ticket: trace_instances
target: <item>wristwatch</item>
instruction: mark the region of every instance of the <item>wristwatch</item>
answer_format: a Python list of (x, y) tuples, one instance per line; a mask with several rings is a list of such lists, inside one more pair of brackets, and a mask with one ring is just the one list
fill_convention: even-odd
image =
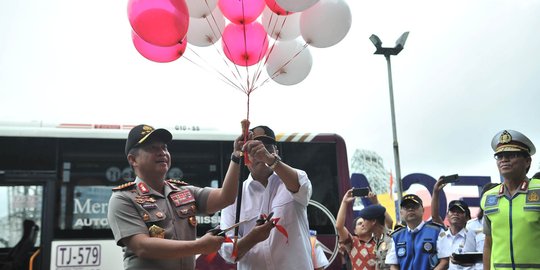
[(277, 154), (273, 153), (274, 158), (275, 158), (272, 164), (268, 165), (267, 163), (267, 165), (270, 169), (274, 170), (276, 165), (280, 162), (281, 162), (281, 159)]
[(237, 164), (241, 163), (240, 162), (240, 157), (235, 155), (234, 151), (231, 155), (231, 161)]

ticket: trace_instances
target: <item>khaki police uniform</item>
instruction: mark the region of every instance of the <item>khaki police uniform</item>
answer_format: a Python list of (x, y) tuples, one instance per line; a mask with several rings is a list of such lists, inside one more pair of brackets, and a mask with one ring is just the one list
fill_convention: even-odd
[(389, 270), (391, 266), (386, 264), (385, 261), (387, 254), (392, 242), (391, 236), (387, 233), (383, 233), (382, 237), (379, 239), (377, 239), (376, 247), (375, 251), (376, 259), (376, 270)]
[(142, 179), (138, 178), (134, 181), (115, 188), (109, 203), (108, 220), (118, 246), (122, 246), (124, 253), (124, 269), (158, 269), (162, 270), (171, 269), (195, 269), (195, 256), (190, 256), (180, 259), (145, 259), (137, 257), (132, 251), (127, 248), (121, 240), (127, 237), (139, 234), (146, 234), (153, 237), (176, 240), (196, 240), (196, 213), (206, 213), (207, 207), (206, 203), (210, 192), (210, 188), (202, 188), (191, 186), (181, 181), (167, 179), (163, 195), (147, 186)]

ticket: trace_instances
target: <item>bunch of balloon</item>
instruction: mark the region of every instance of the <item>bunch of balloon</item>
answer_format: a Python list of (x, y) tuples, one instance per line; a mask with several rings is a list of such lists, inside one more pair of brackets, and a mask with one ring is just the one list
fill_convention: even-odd
[[(221, 45), (218, 51), (230, 61), (231, 79), (223, 73), (218, 72), (222, 79), (233, 86), (249, 94), (270, 80), (283, 85), (293, 85), (302, 81), (309, 75), (313, 62), (309, 47), (325, 48), (336, 44), (345, 37), (351, 27), (351, 12), (345, 0), (186, 0), (191, 18), (187, 39), (189, 44), (201, 47), (210, 46), (221, 39)], [(262, 80), (261, 71), (264, 65), (268, 78)], [(247, 67), (254, 66), (251, 75)], [(240, 73), (244, 66), (247, 74)]]
[(181, 57), (185, 50), (187, 45), (186, 36), (189, 26), (189, 14), (187, 5), (185, 0), (128, 0), (128, 18), (132, 28), (132, 40), (137, 51), (146, 58), (153, 61), (163, 63), (173, 61)]
[[(250, 93), (271, 80), (282, 85), (293, 85), (301, 82), (309, 75), (313, 62), (309, 47), (324, 48), (335, 45), (345, 37), (351, 27), (351, 12), (345, 0), (129, 0), (128, 7), (129, 20), (133, 29), (132, 34), (134, 44), (140, 54), (152, 61), (161, 62), (170, 62), (182, 57), (204, 69), (202, 62), (211, 67), (221, 80), (248, 95), (248, 103)], [(224, 61), (213, 61), (208, 57), (202, 57), (203, 47), (209, 47), (221, 57)], [(212, 67), (218, 62), (226, 65), (225, 69)], [(262, 74), (266, 68), (267, 76)]]

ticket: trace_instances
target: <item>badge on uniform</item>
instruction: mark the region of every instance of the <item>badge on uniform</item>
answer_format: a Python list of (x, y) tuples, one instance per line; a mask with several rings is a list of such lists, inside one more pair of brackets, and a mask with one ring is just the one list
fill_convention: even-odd
[(149, 233), (150, 237), (159, 238), (165, 238), (165, 230), (159, 226), (153, 225), (149, 228)]
[(498, 196), (496, 195), (487, 195), (485, 202), (485, 207), (494, 206), (496, 206), (498, 203)]
[(428, 253), (431, 253), (433, 250), (433, 244), (430, 242), (424, 242), (423, 245), (423, 250)]
[(526, 203), (538, 203), (540, 200), (539, 192), (540, 190), (529, 190), (526, 197)]
[(174, 193), (170, 195), (171, 200), (172, 200), (176, 207), (192, 202), (196, 201), (195, 200), (192, 194), (189, 189), (184, 189), (184, 190)]
[(143, 203), (142, 206), (144, 209), (153, 209), (157, 208), (157, 205), (152, 203)]
[(404, 257), (406, 254), (406, 248), (404, 247), (399, 247), (397, 250), (397, 256), (400, 257)]
[(149, 193), (149, 189), (144, 182), (139, 182), (141, 183), (137, 183), (139, 184), (137, 185), (140, 191), (144, 194)]

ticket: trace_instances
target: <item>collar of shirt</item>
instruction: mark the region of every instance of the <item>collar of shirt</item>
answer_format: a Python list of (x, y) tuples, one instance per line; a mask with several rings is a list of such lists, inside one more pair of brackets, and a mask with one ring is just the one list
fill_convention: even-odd
[(407, 227), (408, 232), (414, 233), (417, 232), (422, 229), (425, 224), (425, 221), (422, 221), (416, 228), (412, 229), (408, 226)]
[(137, 183), (137, 188), (139, 192), (140, 192), (138, 184), (143, 182), (147, 189), (150, 191), (142, 195), (151, 195), (156, 196), (161, 198), (165, 198), (172, 190), (169, 185), (164, 185), (164, 193), (163, 195), (153, 189), (147, 184), (145, 182), (142, 178), (140, 178), (137, 176), (135, 180), (136, 185)]
[(466, 228), (462, 228), (456, 235), (452, 235), (450, 228), (449, 227), (446, 231), (446, 234), (448, 238), (457, 238), (462, 237), (460, 238), (465, 238), (467, 233), (467, 229)]

